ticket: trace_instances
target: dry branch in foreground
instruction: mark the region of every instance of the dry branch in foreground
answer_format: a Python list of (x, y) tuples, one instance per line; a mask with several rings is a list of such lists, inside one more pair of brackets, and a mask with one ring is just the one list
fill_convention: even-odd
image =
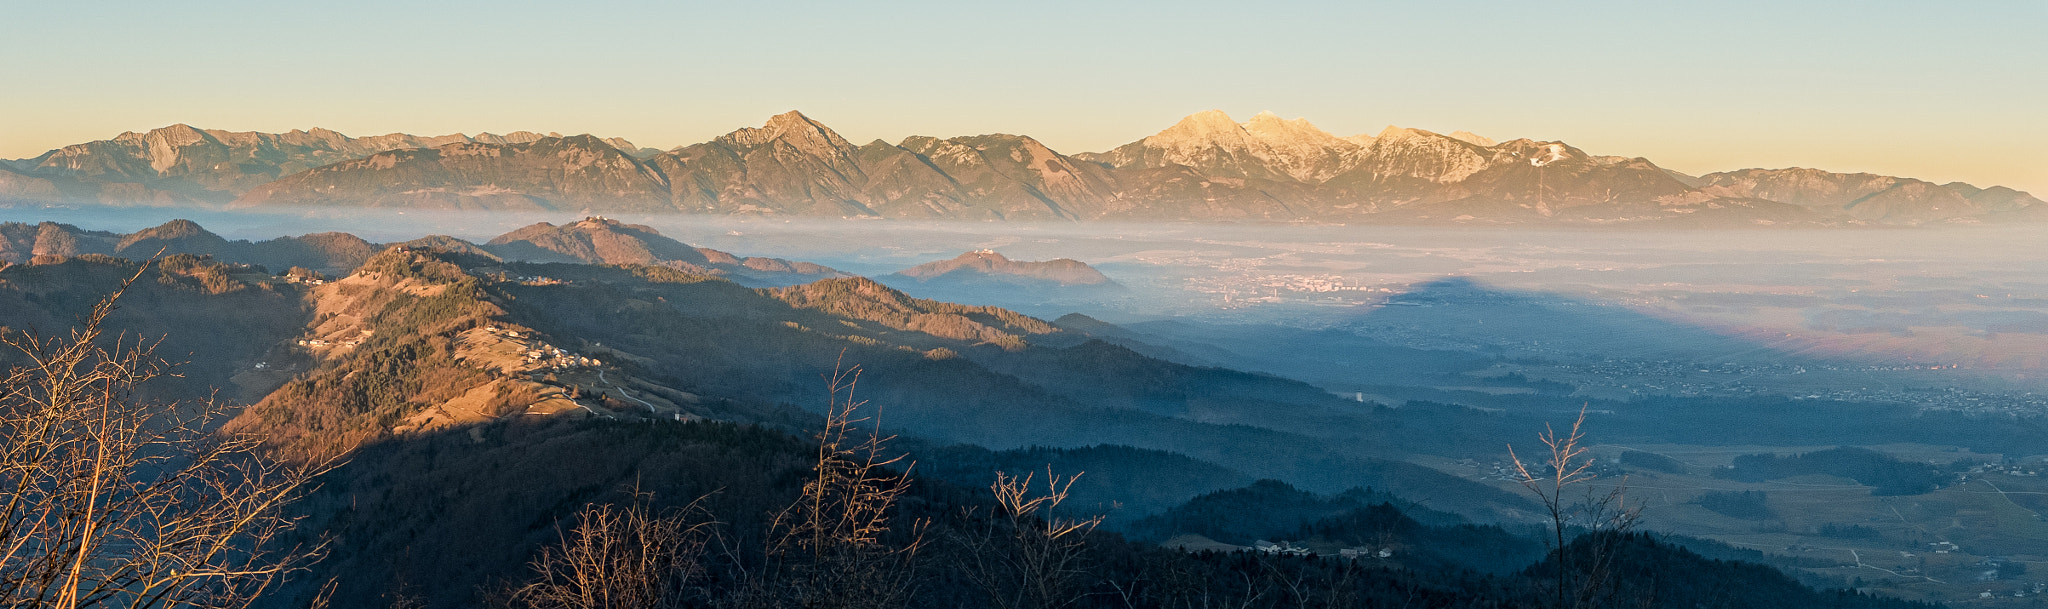
[(300, 521), (285, 509), (326, 466), (291, 465), (264, 458), (256, 438), (212, 433), (226, 409), (216, 402), (164, 403), (136, 398), (136, 387), (172, 373), (172, 365), (154, 354), (155, 343), (104, 333), (104, 324), (123, 294), (154, 265), (146, 263), (116, 291), (99, 302), (70, 333), (49, 338), (32, 332), (0, 336), (0, 343), (19, 351), (26, 363), (8, 370), (0, 384), (0, 604), (9, 607), (244, 608), (280, 581), (325, 554), (323, 544), (284, 546), (280, 538)]

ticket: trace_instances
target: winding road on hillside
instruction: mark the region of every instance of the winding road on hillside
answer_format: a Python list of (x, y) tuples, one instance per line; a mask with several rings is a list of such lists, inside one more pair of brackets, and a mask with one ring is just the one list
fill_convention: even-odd
[(618, 390), (621, 396), (642, 404), (649, 408), (651, 414), (656, 413), (656, 409), (654, 405), (629, 394), (621, 387), (607, 380), (604, 369), (598, 369), (598, 373), (600, 381), (613, 388)]

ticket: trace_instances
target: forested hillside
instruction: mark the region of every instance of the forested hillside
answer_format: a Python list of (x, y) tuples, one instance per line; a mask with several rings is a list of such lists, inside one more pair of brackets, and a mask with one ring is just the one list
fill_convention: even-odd
[[(334, 466), (290, 512), (304, 518), (283, 541), (327, 554), (270, 596), (266, 606), (466, 606), (529, 602), (536, 560), (588, 535), (595, 508), (688, 522), (688, 574), (664, 598), (724, 606), (779, 606), (849, 586), (884, 586), (905, 607), (981, 606), (1044, 581), (1033, 602), (1086, 607), (1183, 607), (1219, 602), (1256, 607), (1527, 606), (1550, 590), (1529, 498), (1392, 457), (1526, 428), (1534, 421), (1428, 404), (1396, 409), (1357, 403), (1281, 377), (1173, 363), (1009, 310), (916, 299), (861, 277), (757, 289), (664, 265), (521, 264), (470, 249), (386, 248), (340, 278), (227, 263), (182, 253), (153, 263), (110, 322), (192, 354), (187, 376), (148, 390), (187, 399), (232, 385), (227, 405), (240, 411), (219, 433), (259, 440), (270, 459)], [(9, 329), (67, 327), (66, 309), (86, 305), (140, 268), (133, 262), (89, 253), (0, 268)], [(871, 529), (860, 542), (792, 563), (792, 510), (860, 457), (845, 438), (874, 433), (902, 436), (873, 452), (884, 465), (857, 470)], [(1604, 587), (1602, 607), (1651, 594), (1668, 607), (1744, 598), (1734, 590), (1784, 589), (1785, 606), (1887, 606), (1888, 600), (1815, 593), (1768, 568), (1718, 567), (1675, 573), (1648, 567), (1652, 580)], [(1626, 550), (1647, 561), (1692, 561), (1674, 546), (1629, 537)], [(1027, 577), (1003, 556), (1058, 556), (1066, 568)], [(1218, 551), (1284, 541), (1289, 551)], [(830, 582), (803, 578), (855, 565)]]

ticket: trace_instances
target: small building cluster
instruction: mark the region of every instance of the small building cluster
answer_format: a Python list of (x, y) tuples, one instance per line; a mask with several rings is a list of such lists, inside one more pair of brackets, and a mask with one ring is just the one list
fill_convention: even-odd
[(1966, 473), (1973, 474), (1986, 474), (1993, 473), (2019, 477), (2039, 477), (2041, 468), (2035, 467), (2027, 467), (2024, 463), (2009, 460), (2003, 463), (1978, 465), (1970, 468)]
[(331, 346), (350, 347), (357, 347), (375, 333), (371, 330), (363, 330), (354, 337), (336, 342), (319, 338), (303, 338), (296, 341), (297, 346), (313, 348), (326, 348)]
[(1375, 551), (1368, 547), (1358, 547), (1356, 548), (1344, 548), (1339, 550), (1339, 556), (1343, 558), (1373, 558), (1386, 559), (1393, 557), (1393, 552), (1392, 548), (1382, 548)]
[(523, 357), (526, 364), (539, 368), (551, 368), (559, 370), (582, 367), (596, 367), (604, 365), (601, 360), (574, 354), (564, 349), (550, 345), (534, 337), (523, 335), (515, 330), (494, 325), (484, 327), (485, 332), (503, 337), (512, 341), (523, 349)]
[(524, 357), (528, 363), (558, 369), (565, 369), (579, 367), (593, 367), (601, 365), (600, 360), (572, 354), (558, 348), (549, 348), (545, 348), (529, 350)]
[[(2040, 583), (2035, 583), (2028, 587), (2024, 586), (2014, 591), (2009, 595), (2013, 598), (2026, 598), (2030, 596), (2041, 596), (2048, 593), (2048, 584)], [(1981, 599), (1991, 599), (2000, 595), (1990, 590), (1985, 590), (1977, 596)]]
[[(1305, 545), (1300, 545), (1286, 541), (1270, 541), (1261, 539), (1252, 542), (1251, 549), (1262, 554), (1297, 556), (1315, 556), (1319, 553)], [(1395, 555), (1393, 547), (1374, 548), (1361, 546), (1341, 548), (1337, 550), (1337, 555), (1342, 558), (1352, 560), (1366, 558), (1389, 559)]]
[(1253, 550), (1263, 553), (1272, 554), (1305, 556), (1314, 555), (1313, 551), (1308, 548), (1294, 545), (1286, 541), (1275, 542), (1264, 540), (1255, 540), (1252, 545)]

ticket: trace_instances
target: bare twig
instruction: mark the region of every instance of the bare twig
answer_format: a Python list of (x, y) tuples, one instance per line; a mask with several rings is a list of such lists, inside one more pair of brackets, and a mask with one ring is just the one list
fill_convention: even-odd
[(1080, 565), (1087, 536), (1102, 522), (1103, 517), (1076, 518), (1056, 514), (1057, 507), (1067, 499), (1080, 474), (1069, 477), (1055, 476), (1048, 466), (1043, 492), (1032, 490), (1033, 474), (1017, 477), (998, 472), (990, 488), (1002, 518), (989, 521), (988, 529), (959, 536), (970, 558), (964, 572), (989, 595), (993, 607), (1001, 609), (1053, 609), (1073, 605), (1082, 598), (1075, 586), (1085, 574)]
[(886, 445), (895, 437), (882, 435), (879, 418), (858, 416), (864, 403), (853, 398), (860, 374), (859, 366), (839, 366), (825, 379), (830, 398), (822, 430), (815, 436), (818, 443), (811, 475), (796, 501), (770, 518), (767, 563), (726, 604), (742, 607), (785, 607), (884, 608), (904, 605), (915, 587), (913, 562), (924, 545), (925, 522), (912, 523), (893, 544), (883, 538), (892, 532), (892, 513), (897, 502), (909, 489), (908, 471), (913, 467), (901, 453), (891, 455)]
[(245, 607), (281, 580), (324, 555), (324, 543), (283, 547), (279, 540), (300, 521), (284, 509), (334, 463), (293, 465), (264, 458), (254, 437), (212, 434), (212, 423), (227, 413), (225, 406), (211, 400), (195, 404), (160, 403), (136, 399), (135, 389), (153, 379), (172, 374), (172, 365), (154, 355), (156, 344), (126, 336), (106, 337), (105, 324), (121, 297), (152, 268), (154, 260), (143, 264), (64, 336), (49, 337), (32, 332), (0, 336), (0, 343), (19, 351), (28, 363), (8, 370), (0, 384), (0, 535), (0, 603), (10, 607), (131, 607)]
[[(1508, 447), (1517, 481), (1537, 497), (1544, 507), (1550, 520), (1551, 535), (1545, 540), (1555, 559), (1557, 571), (1553, 579), (1552, 601), (1558, 608), (1596, 606), (1613, 589), (1612, 562), (1617, 535), (1609, 535), (1574, 552), (1570, 550), (1568, 536), (1575, 527), (1623, 534), (1633, 529), (1640, 516), (1640, 509), (1626, 505), (1626, 476), (1602, 493), (1588, 483), (1598, 476), (1592, 469), (1595, 462), (1583, 442), (1586, 411), (1583, 406), (1567, 435), (1560, 436), (1548, 423), (1538, 438), (1547, 450), (1542, 461), (1531, 465), (1514, 452), (1512, 445)], [(1570, 488), (1584, 485), (1585, 499), (1573, 502), (1565, 496)]]
[(717, 524), (701, 506), (703, 498), (667, 513), (656, 513), (649, 507), (652, 495), (635, 492), (632, 503), (621, 508), (606, 504), (588, 506), (578, 514), (576, 527), (561, 535), (558, 547), (545, 549), (529, 563), (537, 578), (508, 595), (519, 605), (541, 609), (660, 609), (686, 606), (696, 597), (695, 582), (705, 572), (704, 555)]

